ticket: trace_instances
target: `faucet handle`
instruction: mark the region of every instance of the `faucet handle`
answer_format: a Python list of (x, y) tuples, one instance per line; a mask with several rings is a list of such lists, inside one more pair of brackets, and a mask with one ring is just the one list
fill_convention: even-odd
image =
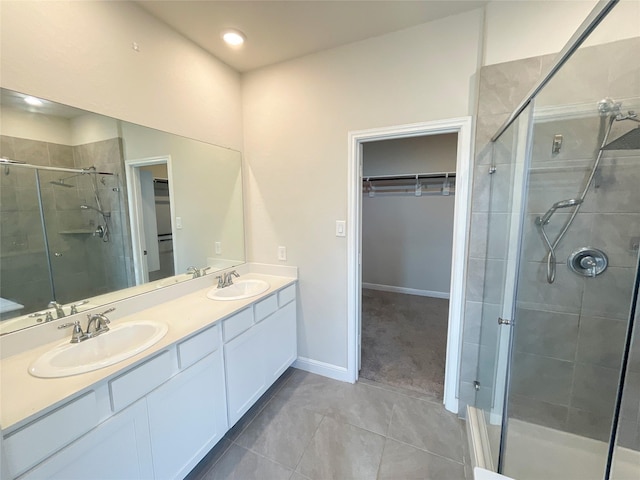
[(79, 313), (77, 307), (87, 304), (90, 301), (85, 299), (81, 301), (70, 305), (71, 310), (70, 311), (70, 315), (76, 314)]
[(211, 266), (207, 266), (207, 267), (202, 268), (201, 273), (202, 276), (205, 276), (207, 271), (211, 269), (212, 268)]
[(72, 336), (70, 343), (78, 343), (86, 339), (87, 337), (81, 328), (80, 321), (76, 321), (72, 323), (65, 323), (56, 327), (59, 329), (68, 328), (66, 327), (74, 326)]

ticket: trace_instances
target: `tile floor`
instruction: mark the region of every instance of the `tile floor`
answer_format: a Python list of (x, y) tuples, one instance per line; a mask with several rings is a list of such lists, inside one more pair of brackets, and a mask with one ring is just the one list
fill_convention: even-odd
[(468, 468), (464, 424), (457, 416), (446, 411), (440, 403), (426, 400), (406, 391), (369, 381), (357, 382), (355, 386), (291, 368), (281, 378), (227, 434), (187, 477), (188, 480), (234, 479), (242, 480), (261, 479), (321, 480), (328, 479), (409, 479), (464, 480)]

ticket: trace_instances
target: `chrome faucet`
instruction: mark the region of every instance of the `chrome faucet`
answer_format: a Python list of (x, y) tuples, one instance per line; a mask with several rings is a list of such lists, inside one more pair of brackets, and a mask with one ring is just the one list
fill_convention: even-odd
[(51, 311), (47, 310), (48, 311), (37, 312), (28, 315), (28, 317), (33, 318), (38, 318), (37, 322), (39, 322), (43, 321), (38, 317), (45, 316), (45, 323), (47, 323), (53, 321), (54, 319)]
[(54, 300), (53, 300), (48, 304), (47, 308), (55, 308), (57, 319), (62, 318), (66, 316), (61, 304), (60, 304)]
[(203, 268), (200, 269), (193, 266), (189, 266), (186, 273), (192, 275), (192, 278), (198, 278), (206, 275), (206, 272), (212, 268), (210, 266)]
[(106, 332), (109, 331), (109, 327), (107, 325), (111, 322), (105, 315), (115, 310), (115, 308), (111, 308), (101, 313), (87, 314), (88, 321), (86, 329), (85, 334), (88, 338), (94, 337)]
[(87, 314), (88, 319), (88, 323), (86, 328), (86, 332), (82, 330), (79, 320), (72, 323), (65, 323), (57, 327), (61, 329), (69, 327), (73, 327), (72, 337), (70, 343), (78, 343), (97, 336), (110, 330), (107, 325), (111, 322), (105, 315), (115, 310), (115, 308), (111, 308), (101, 313)]
[(215, 277), (218, 279), (218, 284), (217, 288), (224, 288), (233, 285), (233, 277), (239, 278), (240, 275), (238, 274), (236, 270), (234, 270), (230, 272), (226, 272), (221, 275)]

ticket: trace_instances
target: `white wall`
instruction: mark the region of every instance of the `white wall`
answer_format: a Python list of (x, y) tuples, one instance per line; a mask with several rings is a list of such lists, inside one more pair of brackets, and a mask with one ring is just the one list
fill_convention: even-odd
[(39, 114), (25, 111), (3, 105), (0, 109), (0, 134), (13, 137), (47, 142), (64, 145), (72, 145), (72, 128), (69, 120), (62, 118)]
[(347, 366), (347, 273), (346, 240), (335, 236), (335, 221), (347, 217), (348, 131), (463, 116), (471, 113), (470, 91), (478, 64), (482, 25), (482, 10), (477, 10), (387, 35), (312, 55), (252, 72), (243, 76), (243, 95), (247, 198), (248, 256), (251, 261), (277, 263), (277, 246), (287, 246), (288, 264), (299, 266), (299, 356), (340, 367)]
[(507, 1), (490, 1), (486, 8), (485, 31), (485, 45), (483, 65), (488, 65), (547, 54), (554, 54), (560, 51), (596, 4), (598, 0), (529, 0)]
[[(241, 154), (236, 151), (124, 122), (121, 126), (125, 161), (165, 156), (171, 156), (171, 178), (169, 178), (175, 216), (182, 219), (182, 228), (176, 230), (173, 240), (174, 253), (177, 259), (176, 273), (185, 273), (188, 266), (205, 267), (207, 258), (244, 261), (244, 239), (241, 162)], [(221, 242), (222, 249), (220, 255), (215, 254), (215, 242)]]
[[(417, 196), (413, 193), (379, 193), (372, 197), (364, 193), (362, 199), (362, 282), (368, 284), (397, 287), (421, 291), (421, 294), (448, 298), (450, 289), (452, 248), (453, 240), (454, 195), (443, 196), (438, 193), (443, 181), (439, 181), (437, 186), (430, 185), (423, 196)], [(365, 143), (363, 147), (363, 176), (441, 172), (455, 172), (457, 156), (457, 133), (406, 138)], [(415, 183), (411, 181), (407, 184), (409, 191)], [(430, 195), (430, 190), (438, 195)]]
[[(542, 55), (558, 53), (563, 47), (597, 4), (599, 0), (527, 0), (509, 1), (499, 0), (490, 2), (486, 7), (483, 65), (489, 65)], [(599, 29), (585, 41), (585, 46), (611, 42), (636, 36), (637, 26), (640, 22), (640, 2), (636, 0), (621, 0), (614, 8), (605, 20), (616, 28)]]
[[(4, 1), (0, 2), (0, 38), (2, 49), (0, 64), (0, 82), (3, 87), (158, 129), (241, 150), (242, 138), (240, 87), (239, 74), (133, 4), (119, 1), (85, 2), (53, 1)], [(132, 50), (132, 42), (138, 42), (139, 52)]]

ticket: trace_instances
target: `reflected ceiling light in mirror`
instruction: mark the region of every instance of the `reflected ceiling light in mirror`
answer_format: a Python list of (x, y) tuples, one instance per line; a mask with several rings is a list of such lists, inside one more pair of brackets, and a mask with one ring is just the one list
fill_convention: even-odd
[(32, 106), (41, 106), (43, 105), (43, 101), (35, 97), (31, 96), (26, 96), (25, 98), (24, 96), (24, 101), (28, 104)]
[(246, 37), (241, 31), (234, 29), (224, 29), (221, 35), (224, 41), (230, 46), (235, 48), (240, 47), (245, 43)]

